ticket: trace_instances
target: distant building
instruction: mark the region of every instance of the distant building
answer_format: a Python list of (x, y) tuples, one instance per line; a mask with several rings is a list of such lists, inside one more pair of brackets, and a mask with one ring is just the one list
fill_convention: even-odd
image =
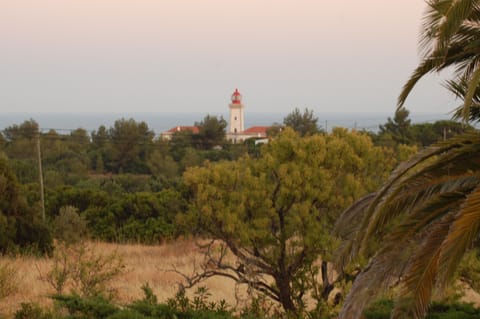
[(194, 134), (198, 134), (199, 132), (199, 128), (196, 126), (177, 126), (173, 128), (172, 128), (167, 131), (161, 133), (161, 138), (165, 140), (171, 140), (174, 133), (180, 132), (184, 132), (189, 131)]
[[(229, 105), (230, 113), (226, 138), (233, 143), (241, 143), (250, 138), (261, 139), (265, 139), (267, 136), (267, 131), (271, 126), (255, 126), (245, 129), (244, 128), (244, 106), (242, 102), (242, 96), (236, 88), (231, 97), (231, 102)], [(167, 131), (161, 133), (161, 138), (170, 141), (174, 133), (189, 131), (195, 134), (199, 134), (199, 128), (196, 126), (177, 126)]]
[(231, 96), (231, 102), (229, 105), (230, 112), (229, 123), (229, 127), (226, 136), (226, 138), (234, 143), (242, 142), (250, 138), (258, 138), (262, 139), (267, 137), (267, 131), (270, 126), (256, 126), (244, 129), (244, 105), (242, 102), (242, 96), (237, 88)]

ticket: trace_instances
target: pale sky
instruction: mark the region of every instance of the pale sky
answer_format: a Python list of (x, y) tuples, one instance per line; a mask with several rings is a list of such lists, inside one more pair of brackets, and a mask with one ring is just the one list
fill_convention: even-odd
[[(289, 112), (295, 107), (312, 109), (316, 112), (394, 112), (397, 96), (402, 86), (419, 61), (417, 42), (425, 3), (421, 0), (237, 0), (0, 0), (0, 112), (223, 112), (227, 110), (231, 93), (237, 88), (243, 94), (247, 112)], [(440, 84), (441, 78), (433, 76), (422, 81), (407, 101), (406, 107), (414, 112), (448, 113), (458, 103)]]

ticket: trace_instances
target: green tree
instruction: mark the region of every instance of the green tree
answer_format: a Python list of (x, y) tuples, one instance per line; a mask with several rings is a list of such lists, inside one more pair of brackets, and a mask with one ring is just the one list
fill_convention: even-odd
[(172, 136), (172, 138), (169, 143), (170, 147), (170, 153), (172, 157), (176, 162), (180, 162), (186, 154), (188, 148), (192, 148), (194, 144), (194, 136), (193, 132), (188, 130), (184, 131), (175, 132)]
[(45, 184), (49, 187), (53, 187), (67, 183), (75, 183), (79, 180), (86, 177), (89, 167), (89, 159), (87, 153), (90, 146), (90, 141), (87, 132), (83, 129), (78, 129), (74, 130), (68, 135), (64, 135), (58, 134), (55, 130), (51, 129), (50, 131), (41, 135), (41, 151), (43, 168), (45, 179), (44, 177)]
[(318, 118), (314, 116), (313, 110), (310, 110), (307, 108), (304, 109), (303, 113), (297, 108), (296, 108), (284, 118), (283, 123), (286, 126), (291, 127), (295, 131), (301, 135), (299, 136), (306, 136), (315, 134), (320, 132), (318, 125)]
[(5, 138), (10, 141), (20, 138), (24, 138), (33, 139), (37, 135), (39, 131), (39, 127), (37, 122), (32, 119), (23, 122), (22, 124), (18, 125), (15, 124), (6, 128), (4, 131)]
[(91, 138), (92, 142), (91, 145), (91, 149), (89, 153), (89, 157), (91, 162), (91, 168), (98, 173), (103, 173), (107, 168), (107, 167), (111, 169), (111, 157), (112, 151), (111, 142), (108, 131), (104, 125), (101, 125), (98, 130), (91, 132)]
[(471, 132), (475, 129), (472, 126), (454, 121), (450, 120), (440, 120), (433, 123), (428, 123), (412, 124), (412, 131), (413, 139), (417, 145), (422, 146), (428, 146), (433, 144), (467, 132)]
[[(212, 242), (206, 252), (206, 265), (202, 274), (192, 278), (192, 283), (212, 275), (222, 275), (241, 283), (245, 283), (259, 292), (279, 302), (286, 312), (299, 313), (304, 305), (304, 297), (310, 292), (315, 291), (319, 305), (325, 305), (334, 285), (327, 277), (331, 253), (336, 245), (329, 233), (334, 220), (342, 210), (369, 189), (373, 189), (379, 185), (378, 174), (389, 170), (393, 164), (389, 161), (391, 154), (384, 153), (385, 149), (374, 147), (367, 136), (359, 133), (349, 133), (345, 130), (339, 129), (329, 136), (317, 135), (301, 139), (292, 129), (287, 129), (269, 144), (262, 147), (261, 158), (254, 159), (247, 156), (233, 162), (207, 163), (205, 167), (188, 169), (184, 175), (184, 181), (194, 195), (187, 220), (195, 225), (201, 233), (220, 242)], [(237, 257), (236, 263), (230, 263), (224, 258), (228, 250)], [(318, 285), (319, 277), (323, 278), (323, 285)], [(320, 267), (316, 262), (321, 256), (322, 262)]]
[(408, 145), (413, 143), (412, 129), (411, 124), (411, 120), (407, 117), (409, 116), (409, 112), (406, 108), (402, 107), (396, 110), (393, 120), (389, 117), (387, 121), (384, 125), (379, 125), (379, 130), (380, 140), (385, 139), (391, 139), (396, 144), (406, 144)]
[(19, 125), (13, 125), (8, 127), (4, 130), (4, 134), (6, 142), (4, 150), (9, 159), (9, 162), (15, 174), (21, 183), (29, 183), (38, 181), (37, 158), (35, 138), (39, 133), (39, 128), (38, 123), (31, 119)]
[(178, 164), (172, 159), (172, 157), (167, 154), (163, 154), (159, 151), (155, 149), (152, 154), (147, 163), (148, 166), (152, 174), (157, 178), (174, 179), (180, 176)]
[(126, 119), (116, 120), (113, 127), (109, 129), (109, 135), (112, 145), (112, 164), (112, 170), (116, 172), (144, 173), (148, 172), (148, 168), (146, 164), (153, 143), (154, 133), (150, 130), (145, 122), (138, 123), (132, 119), (127, 120)]
[(7, 141), (2, 133), (0, 131), (0, 151), (3, 150), (7, 142)]
[(210, 149), (215, 146), (222, 145), (225, 143), (226, 132), (227, 122), (221, 117), (206, 115), (202, 121), (194, 123), (199, 129), (199, 133), (194, 137), (198, 142), (197, 147), (204, 149)]
[(27, 204), (25, 199), (22, 195), (20, 187), (13, 172), (8, 165), (6, 157), (0, 154), (0, 255), (19, 248), (28, 248), (41, 253), (51, 253), (52, 249), (52, 240), (50, 232), (47, 226), (40, 220), (40, 216), (31, 208)]

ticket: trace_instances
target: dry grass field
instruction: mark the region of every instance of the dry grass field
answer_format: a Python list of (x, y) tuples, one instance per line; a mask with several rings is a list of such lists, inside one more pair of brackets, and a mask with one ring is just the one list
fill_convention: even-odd
[[(148, 283), (160, 301), (164, 301), (174, 296), (182, 279), (180, 275), (167, 270), (175, 268), (185, 274), (191, 274), (195, 263), (202, 260), (194, 241), (178, 241), (178, 242), (157, 246), (131, 245), (121, 245), (102, 243), (89, 243), (88, 248), (99, 254), (110, 254), (115, 252), (122, 257), (125, 265), (125, 272), (114, 281), (113, 286), (117, 291), (117, 300), (121, 303), (126, 303), (143, 297), (141, 286)], [(44, 305), (51, 305), (48, 295), (54, 293), (54, 289), (43, 279), (52, 266), (52, 260), (43, 258), (27, 257), (10, 258), (0, 257), (0, 262), (8, 262), (18, 271), (17, 275), (18, 291), (12, 295), (0, 301), (0, 314), (10, 315), (18, 308), (22, 302), (34, 302)], [(234, 283), (223, 278), (211, 278), (203, 284), (212, 294), (211, 300), (218, 300), (225, 299), (231, 306), (236, 304)], [(194, 289), (190, 289), (187, 295), (193, 293)]]
[[(130, 245), (120, 245), (104, 243), (88, 243), (88, 249), (97, 254), (105, 255), (115, 253), (121, 256), (125, 265), (125, 271), (112, 283), (117, 292), (117, 302), (122, 303), (127, 303), (143, 297), (141, 286), (148, 282), (161, 303), (174, 296), (178, 287), (178, 283), (182, 281), (182, 277), (178, 274), (169, 270), (175, 268), (182, 273), (189, 274), (193, 272), (195, 263), (201, 262), (201, 256), (194, 241), (190, 240), (185, 240), (158, 246)], [(54, 288), (42, 279), (52, 267), (53, 263), (51, 259), (30, 257), (24, 257), (12, 258), (0, 257), (0, 264), (7, 262), (17, 270), (17, 280), (18, 287), (17, 292), (0, 301), (0, 313), (9, 317), (19, 308), (22, 302), (35, 302), (41, 305), (48, 306), (52, 304), (48, 296), (54, 293)], [(240, 295), (244, 302), (247, 298), (244, 291), (239, 290), (232, 281), (224, 278), (211, 278), (201, 285), (209, 289), (212, 301), (225, 299), (229, 305), (236, 305), (237, 300), (235, 292)], [(467, 291), (465, 300), (480, 305), (480, 296), (472, 291)], [(191, 296), (195, 289), (191, 289), (186, 294)]]

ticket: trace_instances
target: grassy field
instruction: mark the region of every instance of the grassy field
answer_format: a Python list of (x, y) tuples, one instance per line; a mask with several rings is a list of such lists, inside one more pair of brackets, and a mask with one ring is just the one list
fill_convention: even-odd
[[(97, 254), (105, 255), (115, 253), (122, 257), (125, 266), (124, 272), (111, 284), (117, 291), (117, 302), (122, 303), (128, 303), (143, 297), (141, 286), (148, 283), (161, 302), (173, 297), (177, 291), (178, 285), (183, 280), (182, 276), (170, 270), (174, 268), (183, 273), (190, 274), (194, 271), (194, 265), (199, 263), (202, 259), (195, 242), (191, 240), (184, 240), (158, 246), (130, 245), (121, 245), (102, 243), (88, 243), (88, 249)], [(0, 313), (9, 317), (19, 308), (22, 302), (34, 302), (44, 306), (51, 306), (51, 300), (47, 297), (56, 291), (43, 279), (53, 265), (52, 259), (29, 257), (20, 257), (14, 258), (0, 257), (0, 264), (7, 262), (17, 270), (16, 282), (18, 287), (17, 292), (0, 301)], [(242, 305), (247, 299), (244, 287), (236, 287), (232, 281), (224, 278), (211, 278), (201, 285), (208, 288), (212, 301), (226, 300), (229, 305)], [(467, 289), (464, 300), (480, 306), (480, 295)], [(190, 289), (186, 294), (192, 296), (195, 289)]]
[[(88, 248), (99, 254), (108, 254), (114, 252), (122, 256), (125, 266), (125, 272), (117, 278), (113, 284), (118, 293), (118, 302), (125, 303), (144, 297), (140, 286), (148, 282), (160, 301), (164, 301), (174, 296), (178, 287), (178, 283), (182, 281), (182, 277), (178, 274), (169, 270), (175, 268), (185, 274), (191, 274), (195, 264), (202, 260), (194, 241), (179, 241), (174, 243), (157, 246), (131, 245), (119, 245), (103, 243), (89, 243)], [(12, 295), (0, 301), (0, 314), (10, 315), (18, 308), (22, 302), (34, 302), (44, 305), (51, 305), (48, 295), (54, 293), (54, 289), (42, 279), (52, 267), (52, 259), (29, 257), (8, 258), (2, 257), (0, 262), (8, 262), (18, 271), (17, 275), (18, 291)], [(221, 278), (211, 278), (203, 284), (212, 294), (212, 300), (219, 300), (224, 299), (231, 305), (235, 305), (236, 301), (235, 294), (235, 284), (231, 281)], [(192, 294), (194, 289), (187, 293)]]

